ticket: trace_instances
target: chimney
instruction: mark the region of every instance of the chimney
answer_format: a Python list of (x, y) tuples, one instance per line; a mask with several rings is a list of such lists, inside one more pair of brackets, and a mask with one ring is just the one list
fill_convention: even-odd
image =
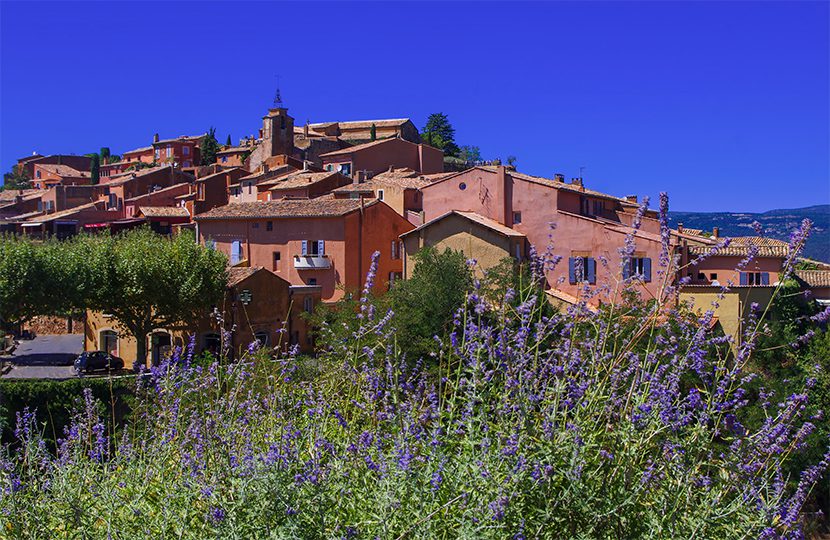
[(506, 167), (499, 165), (496, 170), (497, 176), (496, 180), (495, 205), (496, 215), (492, 217), (498, 222), (507, 226), (512, 226), (512, 177), (506, 173)]
[(565, 182), (565, 178), (564, 174), (560, 173), (556, 173), (554, 176), (554, 180), (560, 182), (564, 183)]
[(630, 203), (638, 203), (638, 196), (636, 195), (626, 195), (625, 198), (626, 201)]
[(158, 143), (159, 141), (159, 134), (157, 133), (155, 133), (153, 137), (153, 143)]
[(712, 236), (716, 239), (720, 238), (719, 237), (719, 227), (713, 227), (713, 234)]
[(267, 163), (263, 161), (262, 165), (262, 169), (263, 173), (268, 173), (269, 171), (269, 167)]
[(575, 177), (571, 179), (571, 184), (574, 185), (581, 187), (585, 187), (583, 185), (583, 181), (582, 177)]
[(677, 228), (678, 233), (683, 233), (683, 223), (678, 221)]
[(309, 125), (308, 121), (307, 121), (304, 126), (303, 130), (303, 134), (305, 138), (308, 138), (309, 132)]

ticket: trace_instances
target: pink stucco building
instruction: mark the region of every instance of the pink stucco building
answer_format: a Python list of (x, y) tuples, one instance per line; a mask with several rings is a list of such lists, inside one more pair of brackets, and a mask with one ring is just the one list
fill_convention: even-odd
[(324, 169), (330, 171), (338, 171), (347, 176), (352, 176), (361, 173), (368, 178), (391, 168), (408, 168), (424, 174), (430, 174), (443, 172), (443, 152), (429, 145), (414, 143), (401, 138), (391, 138), (370, 142), (320, 155)]
[(402, 276), (403, 266), (399, 236), (414, 227), (387, 205), (379, 201), (366, 202), (352, 199), (338, 200), (327, 196), (315, 199), (260, 201), (230, 204), (193, 217), (197, 227), (199, 241), (226, 253), (231, 265), (265, 267), (295, 286), (320, 287), (323, 301), (337, 301), (348, 291), (359, 291), (369, 269), (372, 254), (377, 250), (380, 255), (375, 287), (380, 291), (388, 288), (388, 282)]

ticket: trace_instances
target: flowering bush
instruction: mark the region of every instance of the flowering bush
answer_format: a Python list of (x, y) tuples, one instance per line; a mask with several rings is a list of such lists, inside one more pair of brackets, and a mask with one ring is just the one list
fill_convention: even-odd
[[(429, 369), (401, 354), (395, 340), (395, 313), (379, 311), (366, 294), (357, 309), (358, 325), (350, 339), (311, 362), (261, 349), (233, 364), (195, 365), (190, 347), (139, 378), (133, 423), (115, 431), (105, 423), (106, 408), (89, 396), (52, 455), (47, 451), (29, 410), (18, 415), (17, 445), (6, 449), (0, 468), (0, 531), (9, 537), (234, 538), (799, 538), (802, 507), (830, 456), (791, 479), (785, 476), (785, 464), (813, 429), (813, 419), (805, 417), (806, 389), (776, 403), (769, 395), (751, 395), (745, 365), (753, 349), (753, 333), (748, 334), (736, 354), (730, 354), (727, 339), (709, 333), (708, 316), (698, 317), (670, 303), (630, 303), (593, 311), (583, 304), (552, 315), (533, 279), (528, 286), (503, 290), (496, 301), (486, 282), (473, 284), (446, 340), (436, 340)], [(762, 420), (751, 426), (745, 422), (749, 408), (761, 411)], [(537, 274), (549, 261), (533, 264)]]

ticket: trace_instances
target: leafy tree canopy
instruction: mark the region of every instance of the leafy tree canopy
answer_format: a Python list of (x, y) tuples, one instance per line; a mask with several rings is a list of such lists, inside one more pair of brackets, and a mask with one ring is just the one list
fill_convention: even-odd
[(455, 156), (460, 152), (455, 140), (455, 130), (450, 123), (446, 114), (442, 113), (433, 113), (428, 118), (422, 133), (423, 140), (428, 144), (444, 151), (445, 155)]

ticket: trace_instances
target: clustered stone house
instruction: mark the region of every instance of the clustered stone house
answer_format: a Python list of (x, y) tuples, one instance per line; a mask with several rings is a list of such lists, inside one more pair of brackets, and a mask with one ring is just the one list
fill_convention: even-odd
[[(666, 279), (657, 264), (662, 248), (660, 225), (655, 211), (646, 211), (637, 230), (633, 228), (640, 206), (636, 196), (616, 197), (586, 188), (579, 177), (567, 182), (562, 174), (549, 178), (527, 175), (505, 166), (476, 166), (460, 172), (443, 172), (443, 152), (421, 142), (417, 129), (409, 119), (316, 123), (299, 127), (278, 100), (263, 118), (260, 132), (220, 151), (215, 165), (200, 166), (199, 135), (162, 140), (156, 134), (151, 145), (123, 153), (121, 161), (102, 166), (101, 182), (93, 186), (88, 179), (89, 158), (33, 155), (17, 163), (38, 181), (34, 189), (0, 193), (0, 231), (36, 236), (68, 237), (81, 231), (115, 232), (145, 224), (160, 234), (173, 234), (185, 228), (194, 230), (198, 242), (227, 254), (231, 270), (224, 304), (216, 308), (223, 321), (237, 329), (229, 348), (235, 353), (256, 339), (264, 344), (312, 348), (312, 338), (302, 313), (312, 311), (319, 302), (332, 302), (360, 290), (374, 252), (380, 252), (375, 287), (379, 293), (412, 273), (413, 257), (425, 245), (459, 250), (478, 262), (479, 272), (507, 259), (526, 260), (534, 247), (561, 259), (559, 264), (546, 270), (548, 299), (559, 306), (580, 302), (586, 286), (609, 285), (612, 301), (621, 282), (634, 275), (643, 297), (655, 297), (664, 283), (684, 283), (680, 298), (705, 311), (719, 298), (715, 321), (727, 332), (739, 336), (741, 322), (752, 302), (767, 302), (787, 254), (786, 243), (758, 237), (737, 238), (712, 256), (721, 238), (680, 227), (670, 232), (670, 250), (681, 262)], [(182, 345), (195, 332), (198, 349), (217, 350), (222, 334), (216, 318), (208, 314), (188, 328), (160, 328), (147, 337), (151, 359), (156, 363), (171, 346)], [(135, 342), (102, 313), (89, 313), (86, 319), (86, 349), (112, 351), (130, 363), (135, 355)], [(796, 274), (821, 302), (830, 302), (830, 267)], [(635, 244), (630, 262), (622, 269), (620, 250), (630, 234)], [(750, 251), (757, 255), (747, 267), (735, 270)], [(720, 288), (732, 284), (725, 297)]]

